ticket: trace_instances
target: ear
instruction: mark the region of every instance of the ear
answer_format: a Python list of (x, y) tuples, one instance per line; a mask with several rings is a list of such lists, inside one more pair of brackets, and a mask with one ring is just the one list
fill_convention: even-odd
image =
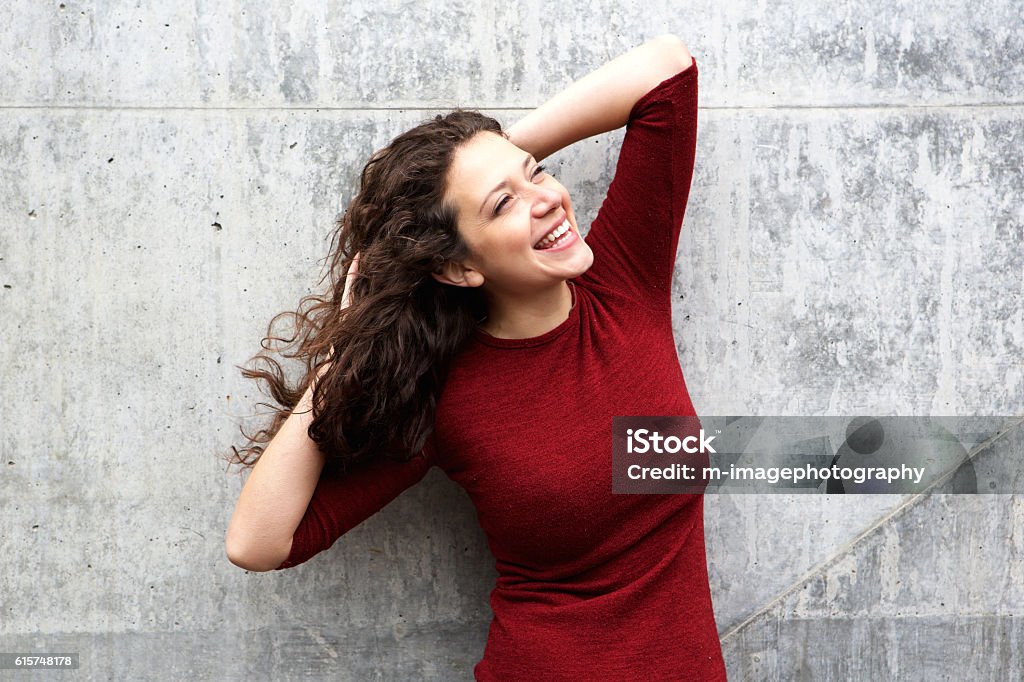
[(484, 278), (482, 274), (472, 267), (466, 264), (453, 261), (448, 261), (439, 271), (431, 274), (438, 282), (455, 286), (468, 287), (480, 287), (484, 282)]

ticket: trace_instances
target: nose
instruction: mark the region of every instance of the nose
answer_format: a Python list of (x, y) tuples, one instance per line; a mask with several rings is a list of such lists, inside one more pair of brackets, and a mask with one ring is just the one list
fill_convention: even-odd
[(535, 200), (532, 206), (532, 215), (536, 218), (542, 218), (550, 214), (552, 210), (559, 208), (562, 203), (562, 194), (553, 188), (537, 187), (535, 194)]

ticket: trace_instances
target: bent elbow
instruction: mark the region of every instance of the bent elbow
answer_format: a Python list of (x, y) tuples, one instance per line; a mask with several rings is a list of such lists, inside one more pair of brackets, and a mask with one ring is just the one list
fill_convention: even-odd
[(225, 550), (228, 560), (234, 565), (245, 570), (255, 572), (267, 572), (278, 568), (289, 555), (291, 548), (291, 538), (283, 550), (269, 547), (265, 544), (257, 545), (240, 541), (229, 533), (225, 539)]
[(675, 73), (688, 68), (693, 62), (692, 56), (687, 45), (675, 34), (667, 33), (653, 37), (651, 41), (656, 42), (663, 47), (665, 53), (670, 61)]

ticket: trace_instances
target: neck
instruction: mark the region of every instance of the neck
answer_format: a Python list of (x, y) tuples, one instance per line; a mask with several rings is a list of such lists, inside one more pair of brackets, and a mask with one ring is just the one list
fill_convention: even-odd
[(563, 280), (549, 289), (531, 295), (527, 298), (519, 296), (491, 294), (488, 298), (489, 315), (487, 320), (481, 326), (484, 331), (494, 337), (511, 339), (530, 338), (541, 335), (555, 328), (567, 319), (572, 308), (573, 296), (569, 283)]

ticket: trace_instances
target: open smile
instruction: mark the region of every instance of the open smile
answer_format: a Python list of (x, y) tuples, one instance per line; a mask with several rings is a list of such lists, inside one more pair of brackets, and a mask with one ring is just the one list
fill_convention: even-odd
[(557, 249), (570, 243), (575, 240), (575, 234), (567, 218), (563, 223), (551, 231), (535, 244), (533, 248), (539, 250), (544, 250)]

